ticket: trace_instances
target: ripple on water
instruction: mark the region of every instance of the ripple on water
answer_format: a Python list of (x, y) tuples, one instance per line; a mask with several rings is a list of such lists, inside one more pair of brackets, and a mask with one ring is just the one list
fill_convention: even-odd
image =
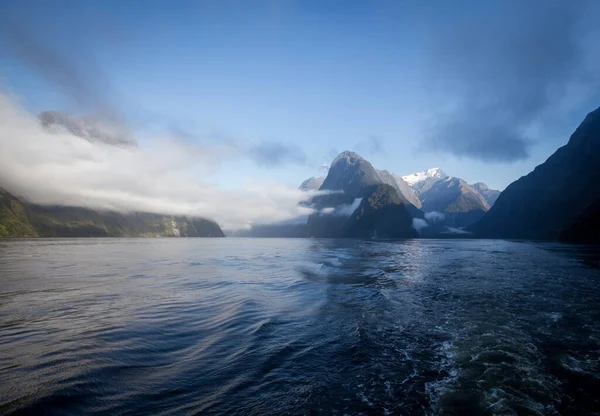
[(600, 414), (600, 347), (600, 282), (594, 251), (563, 245), (496, 241), (411, 240), (394, 242), (311, 240), (192, 239), (118, 240), (82, 240), (0, 241), (0, 404), (0, 413), (145, 414), (197, 413), (218, 415), (317, 414)]

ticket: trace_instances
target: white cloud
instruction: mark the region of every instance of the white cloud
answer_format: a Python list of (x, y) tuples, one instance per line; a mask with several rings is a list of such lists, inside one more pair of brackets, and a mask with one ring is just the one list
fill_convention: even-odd
[(362, 201), (362, 198), (356, 198), (353, 202), (352, 204), (345, 205), (339, 206), (336, 210), (337, 215), (346, 216), (351, 216), (356, 210), (360, 205)]
[(424, 214), (424, 218), (429, 222), (435, 223), (437, 222), (441, 222), (445, 221), (445, 214), (441, 212), (433, 211)]
[(423, 229), (427, 227), (428, 227), (428, 223), (424, 220), (419, 218), (413, 218), (412, 225), (412, 226), (415, 230), (419, 232)]
[(343, 204), (333, 207), (327, 207), (320, 210), (321, 215), (349, 216), (347, 217), (351, 216), (356, 210), (360, 205), (362, 198), (357, 198), (350, 204)]
[(145, 139), (139, 148), (126, 148), (99, 142), (90, 142), (65, 132), (53, 134), (43, 129), (35, 116), (28, 113), (7, 95), (0, 93), (0, 186), (35, 203), (44, 204), (81, 206), (90, 208), (126, 211), (140, 211), (179, 215), (199, 216), (214, 219), (225, 228), (242, 228), (252, 224), (281, 221), (310, 213), (310, 208), (298, 206), (298, 202), (308, 198), (307, 193), (278, 183), (247, 180), (239, 190), (224, 190), (201, 180), (202, 176), (228, 156), (229, 148), (201, 147), (167, 138)]

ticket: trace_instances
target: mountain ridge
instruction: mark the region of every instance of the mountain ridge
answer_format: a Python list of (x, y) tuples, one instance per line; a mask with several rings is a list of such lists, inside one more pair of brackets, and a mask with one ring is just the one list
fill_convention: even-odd
[(436, 212), (443, 213), (445, 225), (455, 227), (466, 227), (479, 220), (490, 209), (500, 192), (491, 189), (481, 182), (471, 186), (461, 178), (450, 176), (439, 168), (432, 168), (401, 177), (410, 185), (422, 204), (421, 209), (425, 212)]
[[(554, 240), (563, 237), (575, 242), (585, 237), (580, 222), (585, 219), (589, 221), (594, 218), (594, 214), (588, 211), (600, 201), (600, 165), (597, 160), (600, 149), (600, 107), (588, 114), (573, 133), (566, 144), (558, 149), (545, 161), (528, 174), (511, 183), (500, 195), (490, 211), (478, 222), (470, 228), (478, 237)], [(576, 226), (571, 232), (567, 230)]]
[(16, 197), (4, 189), (0, 187), (0, 237), (21, 237), (25, 238), (42, 237), (224, 237), (224, 233), (216, 222), (204, 218), (167, 215), (141, 212), (121, 213), (113, 211), (97, 211), (85, 208), (64, 206), (45, 206), (27, 203)]

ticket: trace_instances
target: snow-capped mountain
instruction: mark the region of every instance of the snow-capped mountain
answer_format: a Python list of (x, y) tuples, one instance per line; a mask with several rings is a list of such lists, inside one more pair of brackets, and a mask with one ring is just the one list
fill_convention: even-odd
[(432, 168), (422, 172), (415, 173), (401, 177), (415, 192), (419, 197), (430, 189), (438, 180), (449, 178), (440, 168)]
[(412, 187), (422, 182), (433, 179), (437, 180), (442, 179), (448, 177), (440, 168), (432, 168), (422, 172), (419, 172), (404, 176), (401, 178), (408, 183)]
[(490, 190), (483, 182), (472, 185), (460, 178), (449, 176), (437, 167), (401, 177), (414, 191), (420, 200), (422, 205), (420, 208), (425, 212), (437, 212), (445, 214), (446, 223), (455, 226), (467, 226), (478, 220), (488, 211), (500, 191)]

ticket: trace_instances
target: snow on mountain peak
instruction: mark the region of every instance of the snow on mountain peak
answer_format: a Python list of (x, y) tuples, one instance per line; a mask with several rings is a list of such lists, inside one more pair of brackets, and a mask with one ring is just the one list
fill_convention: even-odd
[(439, 168), (432, 168), (425, 171), (414, 173), (401, 178), (408, 183), (410, 187), (411, 186), (424, 181), (428, 179), (440, 179), (448, 176)]

